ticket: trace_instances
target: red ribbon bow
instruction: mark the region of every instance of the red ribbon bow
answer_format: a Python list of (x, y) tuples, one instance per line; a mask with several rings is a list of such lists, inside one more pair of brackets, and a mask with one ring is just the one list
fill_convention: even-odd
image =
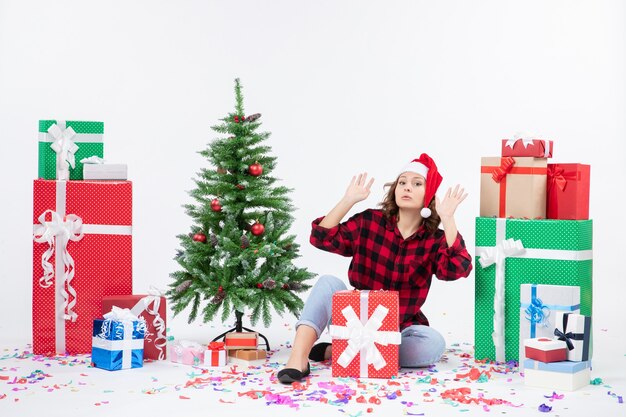
[(492, 173), (492, 178), (496, 183), (500, 183), (506, 176), (510, 172), (512, 168), (515, 163), (514, 157), (502, 157), (500, 167), (495, 169)]
[(211, 350), (224, 350), (224, 342), (210, 342), (208, 346), (208, 349)]
[(561, 191), (565, 191), (564, 190), (567, 184), (567, 180), (564, 176), (564, 169), (560, 167), (549, 166), (548, 168), (547, 175), (549, 183), (549, 186), (554, 186), (554, 185), (558, 186)]

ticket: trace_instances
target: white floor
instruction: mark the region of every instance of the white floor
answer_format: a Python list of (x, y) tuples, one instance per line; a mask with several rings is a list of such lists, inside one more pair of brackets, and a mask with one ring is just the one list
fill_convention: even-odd
[[(556, 392), (562, 399), (554, 399), (552, 390), (526, 387), (521, 376), (505, 367), (478, 364), (473, 361), (471, 340), (455, 340), (455, 334), (447, 334), (449, 349), (443, 360), (431, 369), (404, 373), (395, 381), (370, 379), (361, 381), (333, 379), (328, 364), (314, 364), (311, 377), (299, 387), (284, 386), (275, 381), (275, 372), (282, 367), (288, 356), (288, 345), (293, 333), (291, 325), (277, 321), (271, 329), (263, 329), (275, 349), (268, 360), (254, 362), (232, 361), (227, 368), (205, 370), (166, 361), (146, 363), (140, 369), (111, 372), (89, 367), (89, 355), (63, 358), (38, 358), (28, 354), (28, 344), (8, 346), (4, 337), (0, 349), (0, 416), (57, 416), (164, 415), (171, 416), (244, 415), (265, 416), (294, 412), (300, 416), (336, 415), (340, 416), (403, 415), (445, 416), (457, 413), (466, 416), (493, 414), (512, 416), (545, 415), (537, 409), (542, 404), (552, 406), (552, 416), (626, 416), (626, 404), (620, 403), (618, 396), (626, 397), (626, 335), (617, 336), (609, 329), (597, 331), (594, 336), (594, 364), (591, 378), (602, 378), (602, 384), (589, 386), (573, 392)], [(460, 388), (471, 389), (467, 397), (488, 400), (504, 400), (504, 404), (464, 404), (443, 399), (445, 391)], [(482, 372), (491, 371), (485, 383), (456, 377), (468, 373), (473, 366)], [(204, 326), (201, 334), (217, 335), (222, 326)], [(344, 394), (354, 391), (349, 399)], [(206, 337), (199, 336), (196, 340), (203, 341)], [(380, 403), (369, 403), (378, 399)]]

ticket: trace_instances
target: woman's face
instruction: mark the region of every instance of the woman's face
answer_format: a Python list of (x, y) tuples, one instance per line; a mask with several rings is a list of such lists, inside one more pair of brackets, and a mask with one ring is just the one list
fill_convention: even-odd
[(395, 200), (398, 207), (402, 209), (415, 209), (420, 210), (423, 206), (425, 190), (425, 179), (422, 175), (411, 172), (405, 172), (399, 176), (395, 192)]

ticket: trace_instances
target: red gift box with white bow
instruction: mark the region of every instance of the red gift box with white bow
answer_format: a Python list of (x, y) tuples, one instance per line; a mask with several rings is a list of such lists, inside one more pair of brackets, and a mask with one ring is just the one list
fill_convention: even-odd
[(157, 290), (153, 294), (135, 295), (117, 295), (104, 297), (102, 300), (102, 313), (103, 315), (111, 311), (113, 306), (121, 308), (127, 308), (136, 316), (144, 319), (146, 324), (145, 340), (144, 345), (144, 359), (157, 360), (162, 360), (166, 359), (167, 350), (166, 347), (167, 342), (166, 335), (167, 322), (166, 317), (166, 300)]
[(128, 181), (62, 181), (38, 179), (34, 181), (33, 250), (33, 301), (32, 312), (33, 352), (37, 354), (78, 354), (91, 352), (93, 320), (102, 316), (101, 302), (103, 297), (116, 294), (132, 294), (132, 183)]
[(513, 139), (502, 139), (502, 150), (501, 155), (504, 157), (524, 157), (547, 158), (551, 158), (553, 150), (553, 140), (521, 138), (515, 138)]
[(365, 291), (348, 290), (336, 292), (332, 297), (332, 324), (330, 328), (330, 333), (333, 339), (332, 372), (332, 377), (390, 378), (398, 374), (399, 366), (399, 346), (401, 339), (401, 335), (399, 331), (399, 297), (397, 291)]

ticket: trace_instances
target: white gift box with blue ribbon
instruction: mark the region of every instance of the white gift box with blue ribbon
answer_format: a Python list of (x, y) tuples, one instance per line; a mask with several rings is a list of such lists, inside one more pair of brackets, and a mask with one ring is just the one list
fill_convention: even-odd
[(557, 327), (557, 312), (580, 313), (580, 287), (576, 286), (545, 285), (529, 284), (522, 284), (520, 287), (520, 331), (519, 360), (520, 370), (524, 368), (525, 354), (524, 340), (541, 337), (554, 338), (554, 331)]
[(104, 319), (95, 319), (93, 328), (92, 349), (92, 363), (94, 367), (112, 371), (124, 369), (139, 368), (143, 366), (143, 355), (146, 326), (145, 321), (139, 319), (127, 309), (120, 309), (113, 306), (113, 311), (104, 315)]

